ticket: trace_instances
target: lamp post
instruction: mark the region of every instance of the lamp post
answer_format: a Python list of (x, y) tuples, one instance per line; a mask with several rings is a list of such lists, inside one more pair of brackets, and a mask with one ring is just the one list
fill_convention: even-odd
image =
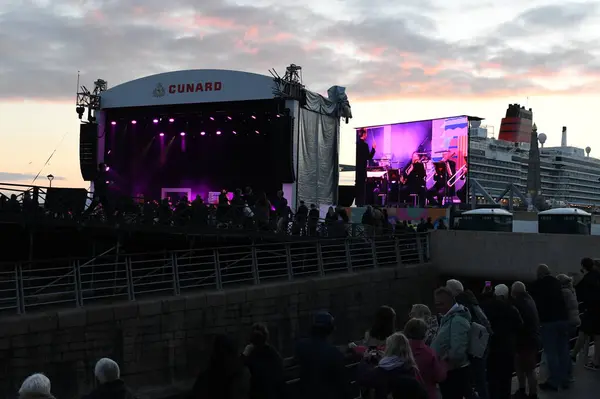
[(52, 182), (54, 178), (55, 177), (51, 174), (49, 174), (48, 176), (47, 174), (47, 178), (49, 181), (49, 186), (51, 189), (52, 185)]

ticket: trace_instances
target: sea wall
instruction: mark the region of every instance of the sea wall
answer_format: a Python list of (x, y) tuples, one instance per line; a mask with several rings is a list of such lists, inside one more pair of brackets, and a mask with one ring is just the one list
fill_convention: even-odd
[(333, 275), (320, 278), (238, 289), (200, 293), (184, 296), (115, 304), (110, 306), (66, 310), (2, 319), (0, 323), (0, 393), (14, 393), (27, 375), (42, 371), (51, 379), (55, 395), (61, 399), (77, 398), (94, 386), (93, 366), (100, 357), (111, 357), (120, 364), (123, 378), (143, 397), (156, 397), (157, 392), (149, 388), (176, 385), (193, 378), (202, 368), (206, 361), (212, 337), (219, 333), (228, 333), (236, 336), (242, 344), (252, 323), (259, 321), (266, 322), (271, 331), (273, 343), (280, 348), (283, 355), (290, 355), (295, 341), (309, 330), (311, 313), (326, 308), (336, 317), (337, 330), (335, 338), (336, 342), (346, 342), (360, 337), (368, 326), (374, 312), (380, 305), (387, 304), (395, 308), (402, 323), (412, 303), (431, 303), (432, 292), (437, 282), (437, 272), (431, 264), (411, 267), (382, 268), (358, 273)]

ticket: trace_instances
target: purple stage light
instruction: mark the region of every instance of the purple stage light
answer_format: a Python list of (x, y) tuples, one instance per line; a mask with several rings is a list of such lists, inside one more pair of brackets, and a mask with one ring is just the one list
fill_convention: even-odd
[(221, 131), (216, 131), (217, 136), (218, 135), (221, 135)]
[(136, 120), (132, 120), (131, 123), (135, 125), (136, 123), (137, 125), (137, 121)]
[(157, 119), (153, 119), (153, 123), (156, 124), (160, 123), (159, 122), (159, 120)]
[(203, 131), (199, 134), (201, 134), (201, 136), (205, 136), (206, 134), (207, 133)]
[(106, 171), (110, 171), (110, 166), (106, 166), (106, 170), (105, 168)]
[(257, 129), (255, 132), (256, 134), (260, 134), (260, 133)]
[(232, 134), (237, 135), (237, 132), (235, 130), (231, 132), (234, 133)]
[(159, 134), (160, 137), (164, 137), (165, 134), (162, 132), (160, 133)]
[(111, 125), (115, 126), (113, 125), (116, 125), (116, 121), (113, 121), (112, 120)]
[(172, 119), (171, 117), (169, 120), (170, 123), (173, 123), (174, 121), (173, 117)]
[(185, 132), (181, 132), (180, 135), (180, 136), (184, 136), (187, 134)]
[(227, 116), (228, 121), (229, 120), (232, 120), (232, 117), (231, 116)]
[(108, 150), (107, 153), (107, 155), (110, 155), (111, 154), (111, 150)]
[(212, 121), (216, 120), (214, 118), (214, 117), (211, 116), (210, 119)]
[(252, 115), (251, 118), (253, 119), (257, 119), (255, 115)]

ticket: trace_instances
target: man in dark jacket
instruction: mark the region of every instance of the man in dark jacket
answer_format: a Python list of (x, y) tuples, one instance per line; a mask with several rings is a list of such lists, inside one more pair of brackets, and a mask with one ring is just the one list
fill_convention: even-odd
[(108, 358), (102, 358), (96, 363), (94, 373), (99, 385), (87, 395), (83, 399), (134, 399), (135, 397), (120, 378), (120, 369), (117, 363)]
[[(581, 270), (583, 277), (576, 287), (577, 299), (581, 302), (580, 309), (582, 313), (580, 331), (589, 336), (600, 337), (600, 271), (596, 268), (593, 260), (589, 258), (583, 258), (581, 262)], [(594, 352), (594, 359), (590, 362), (586, 364), (586, 368), (596, 370), (600, 369), (600, 349)]]
[[(519, 312), (523, 321), (523, 325), (517, 335), (516, 340), (516, 347), (515, 368), (519, 387), (515, 397), (524, 399), (528, 397), (533, 399), (537, 398), (537, 375), (535, 371), (540, 344), (540, 323), (537, 308), (533, 299), (527, 292), (525, 285), (522, 282), (518, 281), (511, 286), (511, 295), (513, 299), (513, 303)], [(527, 385), (529, 389), (527, 394)]]
[(334, 330), (334, 318), (328, 312), (319, 312), (313, 317), (312, 336), (297, 345), (294, 358), (300, 369), (300, 381), (299, 385), (300, 399), (348, 399), (352, 398), (350, 390), (350, 380), (346, 370), (344, 356), (340, 350), (328, 341)]
[[(479, 324), (485, 327), (490, 335), (492, 334), (492, 328), (488, 319), (484, 311), (482, 310), (476, 297), (471, 290), (465, 290), (461, 282), (457, 280), (452, 279), (447, 281), (446, 286), (453, 294), (457, 303), (467, 308), (471, 315), (471, 321)], [(489, 399), (489, 394), (486, 368), (487, 360), (487, 354), (482, 358), (470, 357), (471, 366), (470, 370), (473, 383), (473, 387), (477, 394), (478, 399)]]
[(540, 385), (540, 389), (553, 391), (569, 387), (569, 373), (571, 360), (569, 354), (569, 329), (568, 314), (560, 282), (552, 276), (548, 266), (543, 264), (537, 268), (537, 280), (531, 284), (529, 291), (536, 304), (541, 325), (540, 331), (542, 344), (548, 365), (549, 376), (548, 380)]
[(499, 284), (494, 289), (493, 295), (491, 295), (482, 302), (482, 307), (489, 320), (494, 333), (491, 337), (488, 345), (489, 353), (487, 361), (487, 375), (490, 397), (492, 399), (505, 399), (510, 397), (512, 384), (512, 374), (514, 362), (516, 346), (516, 339), (518, 332), (522, 329), (523, 322), (518, 310), (508, 302), (509, 298), (509, 290), (507, 286), (503, 284)]

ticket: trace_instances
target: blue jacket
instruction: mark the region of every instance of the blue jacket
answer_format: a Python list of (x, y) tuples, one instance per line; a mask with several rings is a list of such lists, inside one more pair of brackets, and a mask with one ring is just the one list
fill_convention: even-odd
[(468, 353), (470, 335), (471, 320), (471, 316), (467, 308), (457, 304), (447, 314), (442, 317), (438, 332), (430, 347), (435, 350), (439, 357), (447, 361), (449, 370), (457, 369), (469, 364)]

